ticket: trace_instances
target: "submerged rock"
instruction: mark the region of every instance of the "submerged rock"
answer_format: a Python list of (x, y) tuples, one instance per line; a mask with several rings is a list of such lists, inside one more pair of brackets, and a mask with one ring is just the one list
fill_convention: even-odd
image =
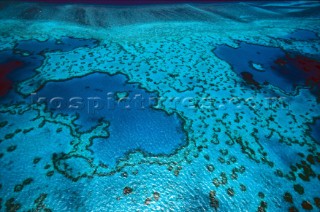
[(244, 191), (242, 192), (246, 191), (246, 186), (242, 184), (240, 186), (241, 191)]
[(147, 205), (151, 204), (151, 200), (152, 202), (151, 198), (146, 198), (145, 203), (145, 205)]
[(6, 201), (5, 205), (6, 207), (6, 211), (17, 211), (21, 208), (21, 204), (16, 202), (15, 203), (15, 198), (10, 198), (10, 199)]
[(216, 197), (216, 192), (214, 191), (210, 191), (209, 195), (210, 205), (211, 207), (216, 209), (219, 208), (219, 202)]
[(232, 197), (232, 195), (233, 197), (235, 193), (233, 189), (232, 188), (228, 188), (227, 191), (228, 195)]
[(293, 203), (293, 199), (291, 194), (288, 192), (287, 191), (284, 195), (284, 200), (289, 203)]
[(129, 187), (125, 187), (123, 190), (123, 194), (127, 195), (133, 192), (133, 189)]
[(319, 209), (320, 207), (320, 198), (319, 197), (315, 197), (314, 200), (315, 204)]
[(158, 201), (160, 197), (160, 193), (159, 192), (155, 192), (154, 191), (153, 196), (156, 202), (157, 201)]
[(22, 191), (23, 187), (23, 185), (19, 184), (14, 187), (14, 192), (18, 192)]
[(206, 166), (208, 171), (211, 172), (215, 171), (213, 170), (215, 169), (213, 165), (210, 164)]
[(302, 195), (304, 193), (304, 189), (300, 184), (296, 184), (294, 185), (294, 189), (298, 194)]
[(301, 205), (303, 209), (308, 210), (313, 210), (313, 208), (312, 204), (308, 201), (303, 201)]

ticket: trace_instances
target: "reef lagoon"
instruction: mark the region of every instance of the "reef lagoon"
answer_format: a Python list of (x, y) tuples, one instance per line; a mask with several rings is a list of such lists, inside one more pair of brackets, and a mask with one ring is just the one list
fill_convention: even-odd
[(244, 1), (201, 3), (132, 4), (128, 5), (82, 3), (49, 3), (14, 1), (1, 1), (0, 9), (0, 211), (245, 211), (320, 211), (320, 5), (319, 1), (274, 1), (254, 2)]

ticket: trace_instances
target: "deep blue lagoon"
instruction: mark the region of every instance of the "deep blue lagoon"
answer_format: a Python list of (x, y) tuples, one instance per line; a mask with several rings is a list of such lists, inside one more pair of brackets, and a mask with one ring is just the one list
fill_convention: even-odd
[(320, 211), (320, 205), (320, 34), (319, 15), (320, 3), (307, 1), (254, 1), (204, 1), (200, 2), (136, 1), (43, 1), (4, 1), (0, 5), (0, 211)]

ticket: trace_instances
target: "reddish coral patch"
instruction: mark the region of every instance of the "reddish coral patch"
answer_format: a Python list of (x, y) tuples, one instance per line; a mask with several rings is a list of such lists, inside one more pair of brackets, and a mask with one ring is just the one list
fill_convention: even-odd
[(283, 66), (287, 64), (287, 61), (281, 58), (279, 58), (274, 62), (278, 65)]
[(320, 207), (320, 198), (319, 197), (315, 197), (314, 200), (315, 204), (319, 209)]
[(302, 204), (301, 203), (303, 209), (308, 210), (312, 210), (313, 208), (313, 207), (309, 201), (303, 201)]
[(243, 78), (246, 82), (247, 83), (253, 85), (258, 89), (259, 89), (261, 88), (259, 83), (256, 81), (254, 79), (252, 74), (248, 72), (241, 72), (242, 79)]
[(305, 81), (305, 85), (309, 86), (313, 88), (317, 86), (319, 89), (320, 87), (320, 62), (316, 60), (304, 56), (298, 55), (294, 55), (292, 56), (288, 54), (286, 54), (285, 58), (278, 58), (274, 63), (284, 69), (278, 70), (282, 73), (289, 74), (297, 74), (288, 69), (292, 67), (296, 69), (303, 77)]
[(24, 64), (20, 61), (11, 61), (4, 64), (0, 64), (0, 96), (5, 96), (9, 91), (12, 87), (13, 82), (9, 79), (7, 78), (8, 74), (15, 70), (16, 69), (22, 66)]
[(307, 160), (309, 163), (314, 165), (315, 163), (314, 157), (313, 156), (309, 154), (307, 157)]
[(293, 206), (289, 208), (288, 211), (291, 212), (298, 212), (298, 209)]

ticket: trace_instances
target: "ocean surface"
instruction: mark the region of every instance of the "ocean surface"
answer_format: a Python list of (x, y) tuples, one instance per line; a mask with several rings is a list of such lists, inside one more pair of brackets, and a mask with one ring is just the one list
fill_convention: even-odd
[(0, 3), (0, 211), (257, 211), (320, 211), (320, 18), (318, 1), (246, 1), (188, 2), (176, 3), (165, 1), (150, 2), (146, 1), (99, 1), (69, 1), (50, 2), (4, 1)]

